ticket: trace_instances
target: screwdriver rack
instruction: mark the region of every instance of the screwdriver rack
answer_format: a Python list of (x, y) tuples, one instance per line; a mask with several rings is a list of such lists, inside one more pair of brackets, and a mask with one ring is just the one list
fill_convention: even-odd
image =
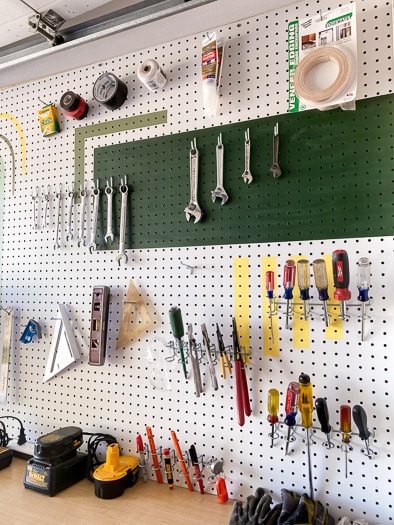
[[(0, 205), (2, 253), (1, 304), (15, 309), (15, 328), (10, 351), (7, 399), (2, 412), (16, 415), (24, 422), (28, 441), (70, 424), (115, 435), (124, 453), (135, 453), (134, 436), (151, 423), (159, 444), (172, 448), (168, 428), (174, 428), (182, 443), (191, 442), (208, 457), (224, 457), (229, 498), (245, 499), (261, 485), (279, 502), (282, 487), (302, 493), (308, 486), (304, 446), (285, 458), (279, 446), (270, 448), (264, 402), (267, 390), (273, 385), (282, 391), (302, 371), (310, 374), (315, 394), (338, 406), (352, 401), (363, 404), (374, 422), (378, 455), (353, 463), (350, 484), (339, 467), (342, 453), (335, 447), (325, 456), (314, 447), (315, 498), (328, 505), (334, 517), (368, 518), (371, 525), (393, 523), (392, 482), (393, 419), (390, 401), (394, 395), (393, 368), (394, 312), (391, 285), (394, 281), (392, 213), (393, 133), (393, 63), (392, 2), (357, 0), (358, 80), (356, 111), (329, 110), (288, 114), (287, 28), (289, 21), (334, 9), (339, 2), (311, 0), (240, 20), (253, 1), (258, 14), (263, 2), (251, 0), (246, 3), (219, 0), (214, 16), (227, 16), (227, 5), (239, 5), (239, 15), (215, 28), (226, 42), (219, 116), (208, 120), (201, 110), (200, 58), (202, 33), (183, 36), (145, 49), (124, 47), (123, 55), (2, 90), (2, 134), (10, 143), (0, 139)], [(299, 256), (311, 260), (331, 254), (334, 248), (346, 248), (353, 265), (362, 254), (372, 258), (371, 301), (365, 342), (359, 340), (355, 305), (347, 322), (331, 323), (327, 330), (317, 319), (308, 328), (298, 312), (300, 300), (295, 297), (291, 331), (282, 327), (283, 305), (278, 305), (274, 318), (275, 345), (271, 338), (264, 278), (266, 269), (281, 270), (280, 261)], [(157, 347), (165, 357), (175, 355), (166, 345), (171, 337), (168, 314), (171, 304), (178, 304), (197, 327), (204, 321), (210, 335), (218, 321), (226, 343), (231, 340), (231, 319), (236, 316), (242, 346), (251, 353), (252, 366), (246, 367), (252, 413), (242, 428), (237, 424), (234, 380), (220, 381), (217, 392), (212, 387), (206, 366), (202, 367), (203, 393), (197, 400), (176, 359), (169, 363), (170, 382), (163, 390), (150, 380), (149, 349)], [(130, 188), (130, 236), (127, 240), (129, 263), (120, 267), (115, 262), (117, 244), (102, 243), (103, 224), (99, 224), (98, 248), (92, 252), (74, 242), (64, 242), (67, 220), (65, 192), (82, 179), (89, 191), (113, 177), (115, 188), (126, 174)], [(43, 384), (59, 304), (70, 305), (70, 318), (81, 331), (81, 358), (57, 376)], [(106, 359), (102, 366), (89, 366), (86, 344), (89, 338), (92, 287), (98, 284), (111, 286)], [(82, 121), (71, 120), (59, 110), (60, 133), (43, 139), (37, 121), (38, 98), (56, 101), (70, 88), (89, 102), (89, 115)], [(134, 282), (153, 322), (126, 348), (115, 349), (130, 277)], [(92, 100), (91, 87), (105, 69), (127, 83), (129, 96), (124, 105), (113, 113)], [(199, 224), (187, 223), (184, 211), (189, 195), (189, 148), (195, 137), (201, 156), (199, 190), (205, 217)], [(147, 57), (155, 58), (168, 76), (165, 89), (149, 93), (134, 74)], [(220, 132), (224, 147), (224, 185), (230, 197), (224, 206), (210, 198), (215, 184), (215, 149)], [(31, 318), (42, 327), (42, 338), (25, 348), (18, 338)], [(271, 171), (273, 131), (279, 123), (281, 177), (275, 179)], [(250, 129), (252, 184), (243, 183), (245, 130)], [(61, 247), (54, 249), (59, 184), (63, 195), (60, 218)], [(71, 228), (77, 232), (82, 212), (80, 203), (75, 202)], [(90, 192), (83, 233), (89, 239), (92, 205)], [(133, 37), (157, 33), (146, 26), (134, 30)], [(99, 220), (105, 222), (106, 204), (102, 193)], [(175, 473), (175, 488), (186, 486), (183, 479)], [(117, 191), (115, 216), (119, 218), (120, 195)], [(39, 187), (36, 215), (32, 196)], [(50, 188), (46, 221), (45, 214), (48, 184)], [(276, 300), (282, 302), (280, 290), (275, 290)], [(15, 184), (11, 180), (14, 154)], [(19, 131), (24, 130), (25, 150)], [(34, 216), (40, 228), (34, 230)]]

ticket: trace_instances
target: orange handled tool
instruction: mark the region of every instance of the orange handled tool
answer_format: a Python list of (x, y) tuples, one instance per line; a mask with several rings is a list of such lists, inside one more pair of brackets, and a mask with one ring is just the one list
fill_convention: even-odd
[(181, 467), (182, 471), (184, 477), (189, 490), (190, 491), (194, 491), (193, 486), (191, 481), (189, 475), (188, 469), (184, 460), (182, 452), (176, 435), (175, 431), (171, 431), (171, 435), (174, 445), (175, 450)]
[(146, 432), (148, 439), (154, 469), (157, 481), (160, 485), (163, 481), (159, 463), (153, 435), (151, 427), (146, 427)]

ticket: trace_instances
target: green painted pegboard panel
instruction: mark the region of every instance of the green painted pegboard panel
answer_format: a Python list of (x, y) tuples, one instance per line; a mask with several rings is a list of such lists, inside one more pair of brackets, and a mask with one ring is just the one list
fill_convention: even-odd
[[(112, 175), (118, 186), (121, 177), (127, 174), (130, 188), (128, 234), (127, 248), (148, 248), (195, 245), (215, 245), (313, 239), (346, 238), (393, 235), (393, 129), (392, 125), (393, 95), (357, 101), (357, 110), (345, 112), (339, 109), (322, 112), (312, 111), (277, 116), (99, 148), (95, 150), (94, 159), (95, 178), (105, 181)], [(204, 219), (196, 224), (186, 221), (184, 210), (189, 201), (189, 149), (192, 138), (196, 138), (200, 156), (199, 171), (199, 203), (204, 212)], [(223, 207), (218, 200), (212, 203), (211, 192), (216, 187), (216, 159), (215, 150), (219, 133), (222, 133), (224, 148), (224, 186), (231, 199)], [(281, 178), (274, 179), (271, 172), (273, 127), (279, 122)], [(250, 129), (252, 183), (248, 185), (243, 182), (245, 130)], [(116, 199), (117, 217), (120, 209), (120, 195), (117, 191)], [(98, 240), (103, 249), (102, 237), (105, 233), (102, 228)], [(106, 203), (103, 198), (103, 218)]]

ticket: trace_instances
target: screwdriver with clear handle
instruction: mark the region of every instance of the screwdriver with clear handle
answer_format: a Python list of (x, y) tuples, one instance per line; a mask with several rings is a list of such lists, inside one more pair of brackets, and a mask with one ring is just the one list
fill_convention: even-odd
[(286, 329), (289, 328), (289, 324), (290, 310), (291, 301), (293, 298), (293, 291), (295, 283), (296, 269), (296, 264), (294, 260), (290, 259), (286, 261), (284, 268), (283, 282), (283, 286), (285, 290), (284, 297), (287, 301), (286, 306), (286, 320), (285, 325)]
[(328, 279), (327, 275), (326, 264), (323, 259), (317, 259), (313, 261), (313, 269), (316, 289), (318, 290), (319, 300), (323, 302), (323, 315), (326, 327), (330, 326), (329, 325), (329, 317), (327, 307), (327, 301), (329, 300), (328, 289)]
[(331, 432), (332, 428), (329, 422), (329, 414), (326, 400), (323, 398), (317, 398), (315, 401), (315, 405), (317, 416), (321, 426), (321, 431), (327, 436), (327, 441), (323, 442), (323, 446), (327, 448), (333, 448), (334, 444), (331, 440)]
[(272, 319), (274, 308), (273, 310), (274, 296), (274, 272), (272, 271), (267, 271), (266, 274), (266, 287), (267, 295), (269, 302), (269, 308), (270, 328), (272, 340), (272, 344), (274, 342), (273, 319)]
[(310, 497), (313, 501), (314, 495), (312, 471), (311, 454), (310, 448), (312, 444), (312, 440), (311, 436), (313, 421), (312, 415), (313, 411), (313, 397), (312, 386), (309, 375), (301, 373), (299, 377), (300, 390), (299, 407), (302, 419), (302, 425), (305, 429), (306, 433), (306, 440), (308, 463), (309, 486), (310, 490)]
[(340, 429), (342, 436), (342, 449), (345, 455), (345, 476), (347, 479), (348, 473), (348, 452), (352, 450), (350, 443), (351, 439), (351, 409), (349, 405), (340, 405)]
[(335, 250), (332, 255), (332, 259), (334, 283), (335, 290), (333, 298), (340, 301), (340, 318), (344, 321), (348, 317), (346, 313), (346, 301), (351, 298), (351, 293), (349, 289), (350, 276), (348, 255), (345, 250)]
[(308, 260), (304, 259), (300, 259), (297, 263), (298, 284), (300, 291), (300, 298), (303, 302), (304, 306), (304, 319), (307, 320), (310, 315), (310, 306), (309, 302), (310, 298), (309, 292), (310, 286), (310, 265)]
[(357, 285), (359, 294), (358, 299), (361, 303), (362, 307), (361, 314), (361, 341), (364, 341), (365, 324), (366, 314), (366, 304), (369, 299), (368, 293), (370, 286), (370, 269), (371, 263), (367, 257), (361, 257), (357, 263), (358, 267)]
[(286, 417), (285, 418), (285, 423), (288, 427), (285, 451), (285, 455), (289, 454), (288, 453), (289, 445), (290, 441), (295, 440), (291, 438), (294, 427), (296, 423), (296, 417), (299, 403), (300, 387), (299, 383), (295, 382), (290, 382), (287, 389), (285, 408)]
[(273, 388), (268, 391), (268, 414), (267, 419), (271, 426), (271, 432), (269, 436), (271, 437), (271, 447), (272, 449), (276, 433), (276, 425), (279, 420), (278, 416), (279, 406), (279, 391)]
[(374, 453), (370, 447), (369, 443), (369, 439), (372, 435), (368, 428), (367, 423), (367, 417), (366, 413), (364, 409), (361, 405), (354, 405), (352, 411), (353, 419), (359, 431), (359, 435), (360, 439), (364, 441), (366, 447), (365, 451), (362, 450), (369, 459), (371, 459), (374, 457)]

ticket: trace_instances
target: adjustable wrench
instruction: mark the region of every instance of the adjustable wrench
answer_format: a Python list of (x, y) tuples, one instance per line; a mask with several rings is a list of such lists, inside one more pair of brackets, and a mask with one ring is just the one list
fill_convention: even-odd
[(73, 239), (72, 226), (72, 218), (74, 199), (74, 194), (73, 187), (72, 185), (72, 189), (68, 191), (68, 226), (66, 234), (66, 241), (71, 240)]
[(60, 182), (59, 186), (59, 190), (56, 194), (57, 204), (56, 225), (56, 229), (55, 240), (54, 249), (59, 248), (60, 248), (59, 230), (61, 215), (61, 214), (62, 186)]
[(197, 223), (203, 218), (203, 213), (199, 205), (197, 200), (198, 186), (198, 167), (199, 153), (196, 144), (196, 138), (191, 143), (191, 147), (189, 156), (190, 160), (190, 200), (188, 206), (185, 208), (186, 218), (188, 222), (193, 215), (195, 219), (193, 223)]
[(223, 167), (224, 147), (222, 141), (222, 135), (220, 132), (218, 139), (218, 143), (216, 147), (216, 156), (217, 178), (217, 185), (214, 191), (211, 192), (212, 196), (212, 202), (215, 202), (216, 198), (221, 198), (222, 202), (221, 203), (222, 205), (226, 203), (229, 197), (225, 190), (223, 186)]
[(250, 137), (249, 128), (248, 128), (245, 133), (245, 167), (244, 171), (242, 175), (244, 182), (250, 184), (253, 180), (252, 173), (251, 175), (250, 168), (250, 152), (251, 144)]
[(107, 244), (109, 240), (113, 243), (114, 237), (112, 224), (113, 216), (113, 196), (114, 192), (113, 185), (113, 179), (111, 176), (110, 183), (106, 181), (105, 193), (107, 197), (107, 230), (106, 234), (104, 238)]
[(127, 212), (127, 199), (128, 193), (127, 178), (125, 175), (124, 183), (121, 178), (121, 183), (119, 189), (121, 196), (121, 211), (120, 222), (119, 245), (119, 251), (115, 259), (117, 260), (119, 267), (123, 259), (126, 265), (128, 258), (125, 252), (126, 244), (126, 234)]
[(273, 163), (270, 169), (270, 171), (274, 173), (273, 174), (274, 178), (279, 178), (282, 174), (281, 169), (278, 162), (279, 156), (279, 125), (277, 122), (274, 128), (273, 145)]
[(85, 209), (85, 205), (87, 193), (85, 188), (82, 188), (82, 186), (80, 186), (80, 192), (79, 190), (80, 200), (80, 207), (79, 228), (79, 232), (77, 241), (78, 247), (82, 244), (83, 247), (85, 245), (84, 240), (84, 229)]
[(91, 225), (91, 236), (90, 241), (88, 247), (90, 253), (96, 250), (96, 244), (95, 239), (96, 241), (97, 226), (99, 206), (99, 202), (101, 191), (99, 187), (99, 182), (100, 181), (96, 180), (96, 185), (93, 191), (93, 213)]

